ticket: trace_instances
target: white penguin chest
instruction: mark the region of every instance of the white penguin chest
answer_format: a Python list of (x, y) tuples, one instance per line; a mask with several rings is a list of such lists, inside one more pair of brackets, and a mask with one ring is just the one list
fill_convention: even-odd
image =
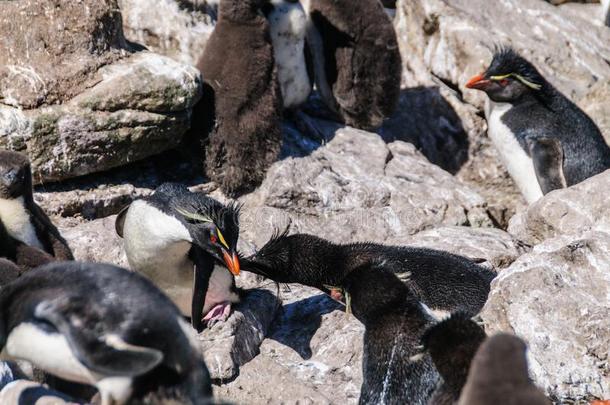
[(25, 207), (23, 196), (16, 199), (0, 199), (0, 218), (10, 236), (28, 245), (44, 250), (44, 248), (37, 235), (35, 228), (32, 223), (29, 212)]
[(488, 126), (488, 132), (489, 136), (499, 153), (501, 160), (527, 202), (531, 204), (543, 196), (542, 190), (538, 182), (532, 159), (521, 146), (513, 133), (507, 125), (502, 121), (502, 117), (513, 106), (510, 104), (489, 102), (486, 111)]
[(123, 230), (124, 246), (131, 269), (144, 275), (150, 279), (172, 299), (185, 314), (190, 314), (191, 299), (193, 278), (193, 264), (188, 255), (191, 246), (192, 238), (183, 224), (176, 218), (165, 213), (142, 200), (133, 202), (126, 214)]
[(278, 71), (278, 76), (285, 108), (295, 107), (305, 102), (311, 92), (311, 82), (306, 67), (304, 49), (307, 25), (307, 20), (305, 12), (299, 2), (293, 3), (288, 3), (284, 0), (272, 0), (271, 2), (275, 8), (268, 17), (276, 64)]

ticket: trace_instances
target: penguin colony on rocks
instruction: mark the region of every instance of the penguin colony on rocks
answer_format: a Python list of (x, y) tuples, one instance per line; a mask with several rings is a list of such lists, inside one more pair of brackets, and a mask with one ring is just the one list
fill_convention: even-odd
[[(494, 272), (466, 258), (438, 250), (367, 243), (337, 244), (315, 235), (277, 233), (253, 255), (241, 258), (237, 249), (239, 237), (239, 205), (226, 204), (176, 183), (161, 184), (150, 197), (137, 199), (117, 215), (116, 232), (122, 237), (131, 272), (111, 265), (74, 262), (70, 248), (44, 211), (34, 202), (30, 164), (25, 154), (0, 150), (0, 348), (7, 357), (31, 363), (41, 382), (80, 401), (109, 404), (213, 404), (211, 380), (195, 332), (227, 319), (246, 291), (236, 288), (235, 279), (243, 269), (279, 283), (298, 283), (319, 289), (337, 301), (364, 326), (361, 404), (417, 404), (444, 405), (549, 404), (548, 400), (528, 377), (525, 342), (510, 334), (489, 336), (475, 318), (487, 300)], [(206, 171), (227, 195), (235, 196), (255, 189), (280, 150), (282, 113), (304, 106), (314, 86), (336, 119), (360, 128), (375, 128), (395, 110), (400, 88), (401, 64), (395, 33), (383, 7), (395, 8), (395, 1), (361, 0), (219, 0), (217, 26), (198, 65), (205, 81), (203, 98), (195, 113), (207, 132)], [(554, 189), (569, 187), (610, 167), (610, 151), (593, 121), (542, 77), (535, 67), (509, 47), (497, 50), (488, 69), (466, 85), (487, 93), (489, 133), (509, 172), (530, 203)]]

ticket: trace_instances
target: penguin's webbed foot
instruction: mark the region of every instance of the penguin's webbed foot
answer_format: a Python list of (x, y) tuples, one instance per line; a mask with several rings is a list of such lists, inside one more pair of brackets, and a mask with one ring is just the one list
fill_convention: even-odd
[(217, 305), (210, 310), (205, 316), (202, 320), (208, 325), (206, 326), (211, 327), (219, 322), (225, 322), (229, 318), (231, 311), (231, 302), (224, 302)]

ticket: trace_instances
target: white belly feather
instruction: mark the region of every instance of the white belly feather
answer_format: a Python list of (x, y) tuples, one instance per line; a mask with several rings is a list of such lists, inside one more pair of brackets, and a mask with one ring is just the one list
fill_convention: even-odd
[(30, 214), (26, 209), (23, 197), (20, 197), (16, 199), (0, 199), (0, 218), (10, 236), (28, 245), (44, 250), (44, 248), (37, 235), (34, 227), (31, 221)]
[(304, 48), (307, 25), (307, 19), (303, 7), (298, 3), (288, 3), (283, 0), (272, 0), (271, 2), (276, 9), (268, 17), (275, 58), (278, 71), (278, 78), (282, 93), (285, 108), (296, 107), (306, 101), (311, 91), (311, 83), (307, 72), (304, 53)]
[(498, 103), (488, 102), (489, 104), (486, 109), (486, 113), (488, 124), (488, 134), (499, 153), (503, 163), (527, 202), (530, 204), (542, 197), (543, 193), (537, 179), (532, 159), (526, 153), (522, 148), (516, 138), (508, 127), (502, 122), (501, 118), (512, 106), (507, 103)]

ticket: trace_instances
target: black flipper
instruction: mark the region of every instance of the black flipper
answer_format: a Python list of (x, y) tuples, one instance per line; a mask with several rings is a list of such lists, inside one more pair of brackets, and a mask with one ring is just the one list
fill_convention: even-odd
[(123, 236), (125, 217), (130, 205), (128, 205), (122, 209), (117, 216), (117, 217), (115, 221), (115, 229), (117, 234), (122, 238)]
[(538, 182), (543, 193), (546, 194), (553, 190), (557, 189), (566, 188), (567, 184), (563, 172), (563, 150), (559, 140), (551, 138), (539, 138), (535, 139), (528, 139), (528, 144)]
[(191, 323), (194, 329), (198, 332), (202, 329), (202, 314), (210, 278), (214, 267), (214, 259), (207, 253), (197, 246), (193, 246), (189, 254), (194, 264), (194, 275), (191, 312)]
[(91, 370), (102, 375), (135, 377), (145, 374), (160, 364), (163, 359), (163, 353), (157, 349), (130, 344), (124, 341), (120, 335), (110, 332), (100, 335), (97, 326), (104, 321), (102, 314), (95, 313), (95, 309), (77, 297), (72, 296), (43, 301), (36, 306), (34, 313), (35, 317), (52, 325), (65, 337), (75, 355), (81, 363)]

